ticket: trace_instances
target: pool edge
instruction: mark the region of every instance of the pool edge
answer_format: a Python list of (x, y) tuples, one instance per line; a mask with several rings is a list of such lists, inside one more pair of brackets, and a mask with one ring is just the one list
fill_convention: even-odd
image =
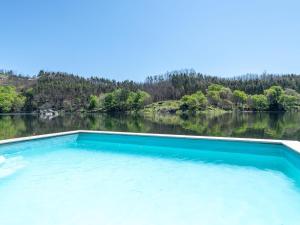
[(131, 136), (144, 136), (161, 137), (178, 138), (195, 139), (214, 140), (233, 141), (250, 142), (272, 144), (280, 144), (285, 146), (291, 149), (300, 154), (300, 141), (290, 140), (267, 139), (245, 138), (229, 137), (207, 136), (185, 135), (166, 134), (150, 133), (140, 133), (128, 132), (106, 131), (81, 130), (74, 130), (72, 131), (61, 132), (55, 133), (39, 135), (36, 135), (25, 137), (14, 138), (10, 139), (0, 140), (0, 145), (10, 143), (28, 141), (38, 139), (54, 137), (83, 133), (104, 134), (130, 135)]

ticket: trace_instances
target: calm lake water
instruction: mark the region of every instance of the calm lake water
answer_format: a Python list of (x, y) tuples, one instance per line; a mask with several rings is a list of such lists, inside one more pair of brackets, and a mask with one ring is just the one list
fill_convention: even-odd
[(229, 137), (244, 137), (278, 139), (285, 139), (300, 140), (300, 113), (292, 113), (228, 113), (221, 115), (206, 115), (189, 118), (184, 118), (177, 116), (170, 116), (147, 118), (140, 116), (129, 116), (119, 115), (111, 116), (103, 114), (68, 114), (50, 119), (45, 119), (41, 118), (37, 115), (0, 115), (0, 139), (4, 139), (18, 137), (81, 129), (96, 130), (119, 131), (154, 133), (183, 134), (192, 135), (226, 136)]

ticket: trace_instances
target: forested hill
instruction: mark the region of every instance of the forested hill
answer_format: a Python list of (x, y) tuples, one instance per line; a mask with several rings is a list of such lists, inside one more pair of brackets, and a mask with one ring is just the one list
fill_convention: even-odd
[[(119, 97), (122, 101), (123, 94), (129, 95), (133, 92), (141, 91), (146, 92), (150, 95), (151, 101), (155, 102), (165, 100), (175, 100), (180, 99), (185, 95), (189, 95), (199, 91), (206, 92), (210, 84), (218, 84), (229, 88), (232, 90), (240, 90), (250, 94), (262, 94), (264, 90), (276, 85), (280, 86), (284, 89), (289, 88), (300, 92), (300, 76), (294, 74), (280, 75), (264, 74), (259, 76), (255, 75), (250, 75), (233, 78), (223, 78), (201, 74), (191, 70), (181, 70), (157, 76), (149, 76), (145, 81), (141, 83), (130, 81), (118, 81), (96, 77), (84, 78), (80, 76), (58, 72), (50, 72), (40, 71), (38, 75), (34, 76), (27, 76), (15, 75), (12, 71), (8, 72), (0, 71), (0, 112), (23, 111), (34, 111), (40, 109), (49, 108), (68, 111), (76, 111), (88, 109), (90, 106), (91, 96), (99, 96), (117, 89), (122, 89), (124, 90)], [(131, 96), (134, 101), (139, 101)]]
[(169, 99), (174, 100), (178, 99), (187, 94), (191, 94), (200, 91), (205, 92), (210, 84), (219, 84), (229, 88), (232, 90), (241, 90), (249, 94), (262, 94), (264, 90), (276, 85), (280, 86), (285, 89), (288, 88), (293, 89), (300, 93), (300, 75), (293, 74), (279, 75), (268, 74), (256, 75), (246, 75), (238, 77), (228, 78), (221, 78), (219, 77), (206, 75), (189, 70), (182, 71), (177, 71), (165, 74), (166, 75), (152, 76), (148, 77), (143, 85), (143, 89), (151, 95), (154, 101), (169, 100)]
[(36, 79), (35, 77), (31, 77), (19, 75), (14, 74), (13, 71), (6, 71), (0, 70), (0, 86), (12, 86), (16, 87), (18, 91), (26, 90), (27, 89), (34, 85), (36, 83)]
[(110, 92), (118, 88), (124, 88), (132, 90), (137, 90), (137, 86), (134, 82), (130, 81), (117, 82), (117, 81), (97, 77), (85, 78), (75, 75), (57, 72), (48, 72), (40, 71), (36, 79), (36, 83), (29, 89), (23, 91), (27, 97), (27, 101), (25, 104), (26, 111), (33, 111), (39, 109), (47, 109), (51, 108), (59, 110), (74, 111), (85, 110), (89, 103), (90, 95), (100, 95), (104, 93)]

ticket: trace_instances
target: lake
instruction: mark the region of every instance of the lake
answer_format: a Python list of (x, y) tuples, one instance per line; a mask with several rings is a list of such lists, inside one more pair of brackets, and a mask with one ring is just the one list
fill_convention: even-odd
[(287, 112), (285, 113), (227, 113), (220, 115), (204, 115), (193, 117), (185, 118), (177, 116), (157, 116), (150, 118), (146, 118), (142, 116), (135, 115), (118, 115), (94, 114), (67, 114), (53, 118), (41, 118), (37, 115), (30, 114), (22, 115), (0, 115), (0, 139), (4, 139), (18, 137), (58, 132), (81, 129), (92, 130), (119, 131), (153, 133), (178, 134), (218, 136), (235, 137), (261, 138), (276, 139), (283, 139), (300, 140), (300, 112)]

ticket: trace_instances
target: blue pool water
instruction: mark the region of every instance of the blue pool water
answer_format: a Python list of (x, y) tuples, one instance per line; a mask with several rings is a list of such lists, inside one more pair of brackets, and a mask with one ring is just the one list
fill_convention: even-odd
[(238, 225), (300, 225), (300, 213), (299, 156), (291, 150), (281, 145), (239, 142), (185, 139), (102, 134), (83, 134), (70, 135), (4, 145), (0, 146), (0, 225), (7, 225), (126, 225)]

